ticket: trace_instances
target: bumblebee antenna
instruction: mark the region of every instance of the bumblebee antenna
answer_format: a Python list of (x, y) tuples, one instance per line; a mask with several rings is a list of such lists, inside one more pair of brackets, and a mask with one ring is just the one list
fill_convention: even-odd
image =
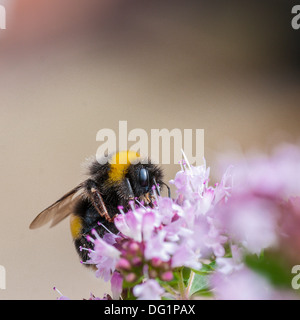
[(160, 189), (154, 177), (153, 180), (153, 181), (157, 192), (159, 196), (161, 196), (160, 191)]
[(161, 181), (161, 184), (165, 185), (167, 187), (168, 191), (168, 197), (171, 198), (171, 192), (170, 188), (165, 182)]
[(128, 178), (126, 178), (126, 181), (125, 179), (127, 186), (127, 187), (129, 191), (129, 192), (130, 196), (129, 194), (130, 199), (134, 200), (135, 197), (131, 186), (130, 182)]

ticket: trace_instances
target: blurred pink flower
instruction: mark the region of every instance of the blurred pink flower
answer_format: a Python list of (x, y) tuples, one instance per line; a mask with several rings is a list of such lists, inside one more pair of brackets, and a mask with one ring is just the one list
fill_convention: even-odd
[(279, 237), (279, 243), (282, 251), (287, 257), (290, 260), (291, 264), (299, 264), (300, 258), (300, 232), (299, 234), (300, 226), (300, 197), (291, 197), (286, 201), (281, 203), (281, 210), (279, 224), (280, 222)]
[(112, 276), (111, 279), (111, 287), (112, 295), (114, 300), (118, 300), (122, 292), (123, 279), (119, 272), (115, 271)]
[(144, 283), (137, 285), (133, 288), (133, 293), (137, 298), (139, 300), (159, 300), (161, 299), (161, 295), (164, 294), (164, 290), (158, 283), (158, 282), (152, 279), (147, 279)]
[(256, 273), (249, 269), (245, 267), (229, 274), (226, 274), (219, 272), (214, 273), (210, 278), (210, 282), (212, 285), (216, 300), (273, 300), (294, 299), (296, 298), (294, 294), (287, 291), (281, 290), (277, 290), (262, 276)]
[(232, 258), (228, 258), (218, 257), (216, 260), (218, 266), (217, 270), (221, 273), (226, 274), (230, 274), (235, 271), (241, 270), (244, 266), (243, 259), (243, 250), (239, 247), (236, 245), (231, 245), (230, 247), (232, 255)]
[(183, 266), (191, 268), (198, 270), (200, 270), (200, 269), (202, 265), (199, 261), (199, 259), (201, 255), (196, 253), (195, 251), (191, 249), (187, 243), (182, 243), (176, 250), (172, 257), (172, 260), (171, 265), (173, 268), (177, 267), (181, 267)]
[(228, 235), (232, 241), (243, 245), (249, 252), (259, 254), (262, 249), (273, 247), (277, 244), (277, 223), (279, 211), (277, 205), (268, 199), (254, 196), (250, 194), (251, 195), (233, 195), (226, 204), (216, 207), (212, 217), (213, 221), (218, 221), (216, 225), (221, 225), (222, 231)]
[(234, 186), (235, 192), (242, 193), (253, 193), (268, 197), (272, 197), (285, 199), (291, 196), (296, 196), (300, 194), (300, 149), (298, 146), (290, 145), (281, 145), (276, 148), (270, 156), (261, 153), (257, 153), (247, 157), (246, 159), (238, 161), (235, 165), (233, 173)]

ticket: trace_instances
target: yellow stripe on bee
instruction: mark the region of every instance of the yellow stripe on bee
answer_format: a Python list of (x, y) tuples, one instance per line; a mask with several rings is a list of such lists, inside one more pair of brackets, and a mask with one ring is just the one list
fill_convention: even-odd
[(81, 234), (82, 226), (82, 221), (81, 217), (77, 216), (72, 214), (70, 218), (70, 224), (71, 234), (73, 238), (73, 239), (77, 239)]
[(113, 182), (117, 182), (122, 180), (124, 178), (131, 163), (133, 163), (139, 160), (140, 156), (137, 152), (131, 151), (122, 151), (117, 153), (111, 158), (110, 163), (109, 180)]

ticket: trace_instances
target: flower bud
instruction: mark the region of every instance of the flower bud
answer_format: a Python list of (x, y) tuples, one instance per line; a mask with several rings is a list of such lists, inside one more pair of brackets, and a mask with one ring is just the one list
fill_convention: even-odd
[(132, 282), (136, 280), (136, 275), (133, 273), (129, 273), (129, 274), (125, 276), (125, 280), (128, 282)]
[(120, 258), (117, 264), (116, 268), (120, 270), (130, 270), (131, 268), (131, 266), (128, 260), (124, 258)]
[(141, 266), (142, 262), (142, 259), (139, 257), (134, 257), (132, 260), (133, 267), (134, 266), (136, 267)]
[(156, 278), (158, 275), (156, 270), (152, 269), (149, 271), (149, 277), (152, 278)]
[(161, 276), (161, 280), (166, 281), (171, 281), (173, 278), (173, 273), (170, 271), (166, 271), (168, 272), (164, 272)]
[(140, 248), (138, 244), (139, 243), (133, 242), (131, 243), (130, 243), (129, 247), (130, 253), (134, 254), (138, 254), (136, 253), (138, 252)]
[(151, 259), (151, 263), (153, 267), (160, 267), (162, 263), (162, 260), (159, 258), (154, 257), (154, 258)]

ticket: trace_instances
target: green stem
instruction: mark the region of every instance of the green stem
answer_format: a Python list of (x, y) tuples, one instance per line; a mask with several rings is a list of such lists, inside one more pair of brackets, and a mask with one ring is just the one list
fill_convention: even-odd
[(175, 299), (178, 294), (170, 285), (166, 284), (162, 284), (162, 287), (169, 293), (174, 296)]
[(187, 287), (185, 292), (185, 296), (188, 298), (189, 298), (190, 292), (191, 287), (195, 276), (195, 273), (191, 270), (189, 278)]
[(182, 268), (178, 271), (179, 280), (179, 284), (178, 282), (179, 288), (180, 296), (182, 300), (185, 300), (186, 299), (185, 292), (185, 287), (183, 279)]

